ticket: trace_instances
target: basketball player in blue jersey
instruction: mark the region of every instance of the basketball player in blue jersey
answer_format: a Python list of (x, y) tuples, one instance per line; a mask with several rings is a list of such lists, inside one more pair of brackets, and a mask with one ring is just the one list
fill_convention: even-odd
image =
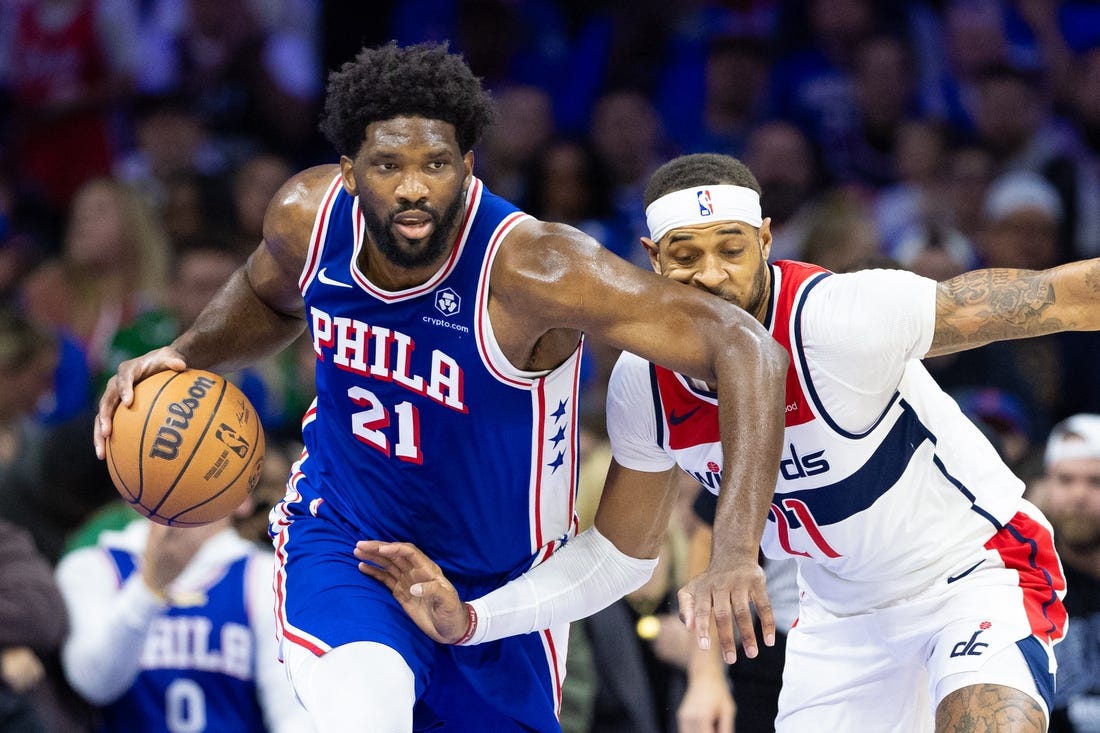
[[(745, 165), (724, 155), (688, 155), (657, 169), (645, 193), (650, 237), (643, 240), (656, 273), (745, 308), (791, 355), (784, 404), (785, 431), (777, 481), (750, 504), (737, 505), (743, 498), (719, 492), (715, 537), (729, 530), (722, 519), (742, 512), (766, 521), (761, 548), (769, 558), (794, 558), (799, 568), (800, 618), (788, 635), (777, 731), (993, 731), (1031, 733), (1046, 730), (1054, 687), (1054, 646), (1066, 631), (1065, 582), (1046, 518), (1022, 497), (1024, 488), (979, 431), (931, 378), (919, 359), (998, 341), (1100, 327), (1100, 260), (1075, 262), (1045, 271), (978, 270), (938, 283), (906, 271), (879, 270), (836, 275), (812, 265), (788, 261), (769, 263), (770, 229), (760, 210), (759, 185)], [(607, 421), (614, 458), (611, 471), (638, 495), (633, 505), (612, 494), (614, 512), (656, 531), (647, 503), (678, 466), (713, 492), (719, 488), (729, 456), (718, 442), (720, 398), (709, 384), (626, 353), (617, 363), (608, 388)], [(356, 548), (363, 572), (385, 581), (424, 630), (442, 639), (459, 638), (476, 619), (473, 642), (569, 619), (542, 612), (547, 597), (563, 609), (582, 584), (561, 578), (554, 565), (565, 560), (584, 566), (583, 547), (571, 547), (517, 581), (464, 605), (435, 564), (411, 545), (364, 542)], [(724, 661), (735, 662), (734, 622), (748, 651), (756, 647), (748, 604), (713, 609)], [(680, 592), (681, 615), (704, 647), (710, 647), (712, 596), (696, 584)], [(603, 589), (608, 599), (625, 589), (622, 585)]]
[[(316, 167), (293, 176), (274, 197), (265, 217), (264, 240), (189, 329), (169, 346), (122, 364), (103, 395), (94, 433), (100, 457), (116, 406), (131, 403), (134, 383), (160, 370), (193, 367), (229, 371), (279, 350), (308, 328), (315, 354), (316, 400), (303, 419), (304, 454), (292, 469), (285, 499), (272, 513), (271, 530), (279, 560), (275, 579), (281, 652), (297, 694), (321, 732), (437, 730), (556, 731), (568, 625), (552, 624), (545, 632), (478, 645), (442, 644), (422, 633), (383, 584), (360, 574), (353, 552), (358, 539), (414, 542), (436, 556), (463, 596), (479, 596), (546, 560), (566, 544), (587, 546), (595, 582), (639, 587), (653, 570), (658, 529), (640, 531), (612, 517), (574, 538), (578, 426), (577, 388), (583, 333), (712, 383), (723, 396), (722, 428), (731, 461), (724, 465), (724, 489), (747, 505), (770, 494), (782, 433), (781, 394), (787, 358), (755, 320), (730, 303), (687, 289), (626, 263), (574, 228), (536, 220), (491, 193), (473, 174), (475, 145), (492, 114), (491, 100), (461, 58), (436, 45), (389, 46), (365, 50), (330, 77), (322, 128), (340, 155), (339, 164)], [(730, 540), (706, 575), (733, 580), (726, 604), (766, 597), (756, 550), (764, 519), (760, 510), (728, 517)], [(753, 460), (738, 460), (735, 444)], [(671, 501), (656, 510), (667, 519)]]

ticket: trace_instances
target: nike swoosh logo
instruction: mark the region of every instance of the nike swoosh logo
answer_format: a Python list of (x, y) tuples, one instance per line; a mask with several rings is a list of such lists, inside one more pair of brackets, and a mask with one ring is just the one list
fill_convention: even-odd
[(985, 559), (979, 561), (968, 569), (957, 575), (948, 577), (946, 582), (949, 584), (954, 582), (968, 575), (985, 562)]
[(670, 413), (668, 418), (670, 425), (678, 425), (684, 422), (700, 409), (698, 405), (687, 412), (680, 415), (676, 414), (675, 410)]
[(352, 288), (352, 284), (331, 279), (326, 275), (327, 267), (324, 267), (318, 273), (317, 278), (321, 283), (333, 286), (347, 288)]

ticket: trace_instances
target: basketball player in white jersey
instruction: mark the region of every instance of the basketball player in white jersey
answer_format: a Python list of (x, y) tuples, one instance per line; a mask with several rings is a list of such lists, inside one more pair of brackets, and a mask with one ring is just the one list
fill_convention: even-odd
[[(920, 358), (972, 348), (994, 341), (1100, 327), (1100, 260), (1077, 262), (1045, 271), (979, 270), (938, 283), (908, 272), (879, 270), (838, 275), (801, 262), (767, 262), (772, 234), (759, 206), (759, 186), (746, 166), (725, 155), (690, 155), (669, 162), (655, 173), (645, 192), (651, 237), (643, 240), (656, 272), (738, 304), (763, 324), (791, 356), (785, 405), (786, 426), (775, 492), (749, 504), (720, 493), (713, 552), (719, 554), (726, 521), (740, 512), (767, 516), (761, 547), (769, 558), (794, 557), (799, 566), (800, 616), (790, 633), (776, 728), (780, 731), (1043, 731), (1047, 726), (1056, 670), (1052, 647), (1065, 634), (1064, 580), (1046, 519), (1022, 497), (1024, 485), (921, 365)], [(596, 521), (614, 511), (618, 526), (635, 522), (659, 532), (651, 518), (666, 474), (678, 466), (715, 492), (722, 473), (716, 398), (710, 386), (624, 354), (610, 379), (607, 420), (614, 456), (611, 473), (621, 477), (603, 497)], [(587, 564), (568, 550), (523, 578), (463, 607), (427, 558), (411, 546), (359, 544), (362, 571), (385, 580), (427, 633), (454, 638), (473, 619), (489, 628), (472, 640), (529, 630), (580, 607), (565, 600), (580, 589), (615, 597), (614, 577), (598, 588), (580, 576), (557, 572), (557, 564)], [(724, 659), (735, 662), (734, 624), (750, 657), (757, 651), (749, 607), (717, 585), (694, 583), (680, 592), (681, 615), (707, 648), (712, 610)], [(647, 549), (630, 545), (630, 536), (604, 532), (626, 554)], [(763, 618), (765, 644), (775, 628)]]

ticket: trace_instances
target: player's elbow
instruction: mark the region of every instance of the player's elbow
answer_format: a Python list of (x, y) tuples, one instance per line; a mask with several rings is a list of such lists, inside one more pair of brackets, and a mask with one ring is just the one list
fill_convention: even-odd
[(109, 704), (122, 695), (128, 687), (128, 681), (119, 679), (117, 675), (103, 674), (102, 659), (94, 654), (86, 653), (70, 644), (63, 648), (62, 663), (64, 675), (72, 689), (91, 705), (101, 707)]

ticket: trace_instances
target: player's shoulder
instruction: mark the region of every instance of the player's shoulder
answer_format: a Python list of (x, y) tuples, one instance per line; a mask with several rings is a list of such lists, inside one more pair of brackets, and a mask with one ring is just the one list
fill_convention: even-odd
[(335, 181), (340, 172), (339, 167), (333, 163), (311, 167), (295, 173), (282, 184), (269, 203), (264, 222), (265, 236), (284, 236), (304, 230), (311, 230), (318, 210)]
[(630, 352), (623, 351), (614, 364), (609, 380), (609, 389), (617, 394), (640, 393), (648, 393), (650, 389), (650, 362), (639, 356)]
[(600, 260), (601, 245), (588, 235), (571, 226), (526, 217), (509, 230), (495, 255), (493, 269), (494, 297), (514, 308), (530, 308), (538, 297), (539, 306), (534, 309), (539, 313), (558, 312), (576, 308), (579, 291), (598, 276), (594, 268)]
[(579, 229), (568, 224), (541, 220), (529, 215), (516, 225), (509, 233), (504, 242), (502, 253), (507, 252), (510, 256), (529, 258), (535, 261), (546, 261), (547, 255), (559, 254), (568, 258), (574, 258), (579, 254), (588, 254), (597, 251), (601, 245), (593, 238)]

